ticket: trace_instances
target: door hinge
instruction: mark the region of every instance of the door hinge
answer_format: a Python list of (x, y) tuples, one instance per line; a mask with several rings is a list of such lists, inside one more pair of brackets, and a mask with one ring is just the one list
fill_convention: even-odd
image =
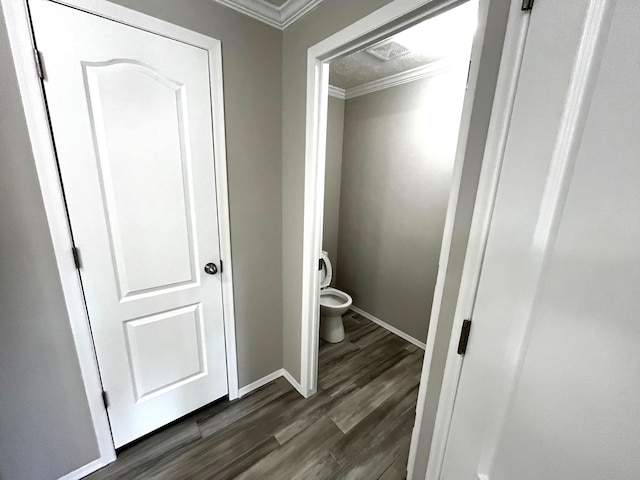
[(469, 338), (470, 331), (471, 325), (471, 320), (467, 319), (463, 321), (457, 352), (458, 354), (463, 355), (466, 353), (467, 346)]
[(534, 0), (523, 0), (521, 10), (526, 11), (532, 10), (534, 2)]
[(108, 409), (109, 405), (108, 395), (106, 391), (103, 390), (102, 393), (102, 398), (105, 409)]
[(81, 264), (80, 255), (78, 248), (74, 246), (73, 248), (72, 246), (72, 253), (76, 269), (80, 269), (81, 268)]
[(36, 48), (32, 51), (34, 52), (34, 56), (35, 64), (39, 78), (44, 81), (44, 71), (42, 58), (42, 54)]

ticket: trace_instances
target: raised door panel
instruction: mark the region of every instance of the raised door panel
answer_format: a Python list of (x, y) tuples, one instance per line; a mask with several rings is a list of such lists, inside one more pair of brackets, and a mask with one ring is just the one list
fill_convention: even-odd
[(98, 64), (84, 64), (88, 98), (95, 139), (100, 179), (119, 297), (122, 301), (143, 294), (161, 293), (166, 289), (197, 281), (196, 256), (193, 229), (193, 200), (190, 196), (191, 179), (185, 86), (168, 78), (149, 66), (131, 61), (117, 60)]
[(203, 336), (204, 327), (201, 304), (197, 304), (125, 322), (125, 334), (133, 384), (137, 403), (143, 401), (195, 380), (207, 374), (206, 349)]

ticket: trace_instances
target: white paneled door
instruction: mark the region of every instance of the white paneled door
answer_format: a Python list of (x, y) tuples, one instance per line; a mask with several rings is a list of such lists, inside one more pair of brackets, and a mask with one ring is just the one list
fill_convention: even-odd
[(430, 464), (431, 478), (445, 480), (636, 480), (640, 478), (640, 181), (640, 28), (640, 3), (636, 0), (535, 1), (534, 2), (522, 65), (472, 321), (471, 334), (463, 364), (441, 471)]
[(30, 1), (36, 43), (44, 64), (44, 87), (74, 241), (80, 252), (80, 273), (103, 386), (108, 396), (108, 412), (116, 448), (227, 394), (227, 378), (220, 270), (220, 256), (213, 145), (209, 58), (206, 50), (45, 0)]

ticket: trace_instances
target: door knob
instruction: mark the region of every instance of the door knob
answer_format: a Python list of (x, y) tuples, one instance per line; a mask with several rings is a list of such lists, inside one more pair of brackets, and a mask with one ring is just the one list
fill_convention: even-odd
[(218, 271), (218, 269), (215, 263), (207, 263), (204, 268), (205, 273), (212, 275), (215, 275)]

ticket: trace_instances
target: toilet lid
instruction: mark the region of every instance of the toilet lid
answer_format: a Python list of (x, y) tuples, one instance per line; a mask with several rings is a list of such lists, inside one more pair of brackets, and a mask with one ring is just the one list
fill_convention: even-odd
[(323, 261), (321, 262), (320, 281), (320, 287), (325, 288), (329, 286), (331, 282), (332, 278), (332, 267), (327, 252), (323, 251), (321, 257)]

